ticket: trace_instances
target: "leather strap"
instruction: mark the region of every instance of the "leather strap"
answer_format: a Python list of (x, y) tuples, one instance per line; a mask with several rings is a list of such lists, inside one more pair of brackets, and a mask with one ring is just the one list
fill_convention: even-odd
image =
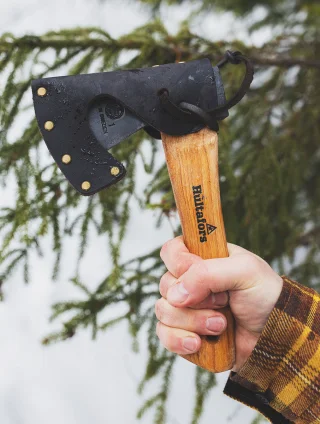
[(239, 89), (235, 95), (224, 104), (213, 109), (207, 111), (197, 105), (186, 102), (182, 102), (178, 105), (171, 101), (169, 91), (165, 88), (159, 90), (158, 95), (164, 109), (169, 113), (179, 119), (186, 119), (204, 124), (211, 129), (215, 131), (219, 131), (218, 120), (224, 119), (229, 110), (238, 103), (240, 102), (247, 92), (253, 80), (254, 74), (254, 70), (252, 62), (238, 51), (233, 52), (228, 50), (225, 54), (224, 58), (218, 63), (217, 67), (220, 69), (228, 63), (235, 65), (244, 63), (246, 68), (246, 73)]

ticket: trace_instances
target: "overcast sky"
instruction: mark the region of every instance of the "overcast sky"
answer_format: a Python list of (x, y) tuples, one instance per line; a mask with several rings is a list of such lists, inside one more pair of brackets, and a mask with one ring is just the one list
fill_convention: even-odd
[[(73, 274), (69, 266), (75, 262), (76, 243), (68, 241), (62, 263), (62, 269), (58, 282), (51, 282), (51, 275), (53, 259), (49, 237), (45, 243), (45, 258), (33, 260), (32, 284), (25, 286), (19, 273), (14, 274), (5, 290), (6, 301), (0, 305), (0, 424), (96, 424), (119, 423), (130, 424), (140, 422), (134, 417), (144, 398), (136, 395), (136, 389), (144, 370), (145, 360), (144, 335), (141, 336), (142, 348), (138, 355), (131, 352), (131, 343), (125, 324), (99, 336), (96, 342), (91, 341), (90, 334), (84, 331), (69, 341), (45, 348), (40, 345), (41, 338), (59, 326), (48, 323), (51, 304), (62, 299), (69, 299), (78, 294), (67, 280)], [(0, 0), (0, 31), (22, 35), (78, 26), (100, 26), (116, 37), (148, 21), (148, 14), (138, 6), (132, 6), (133, 2), (109, 1), (102, 3), (97, 0), (14, 0), (8, 1)], [(172, 237), (171, 229), (167, 224), (159, 231), (154, 228), (154, 214), (150, 211), (142, 213), (134, 208), (123, 252), (124, 258), (148, 251)], [(188, 424), (194, 396), (193, 382), (194, 366), (179, 358), (170, 399), (168, 424)], [(219, 386), (210, 396), (201, 424), (228, 423), (249, 424), (255, 413), (226, 397), (221, 392), (228, 374), (218, 376)], [(108, 259), (104, 254), (104, 238), (91, 238), (88, 253), (81, 271), (84, 281), (91, 281), (94, 285), (107, 273)], [(214, 39), (229, 35), (232, 21), (230, 14), (218, 19), (207, 18), (197, 27), (198, 31)], [(163, 13), (168, 26), (173, 32), (179, 22), (189, 14), (189, 8), (175, 8)], [(1, 207), (11, 201), (10, 189), (1, 194)], [(233, 33), (245, 35), (240, 25), (232, 25)], [(150, 413), (140, 423), (152, 423)], [(156, 388), (156, 381), (150, 385), (149, 396)], [(253, 40), (259, 44), (262, 38)], [(142, 240), (140, 230), (144, 228)]]

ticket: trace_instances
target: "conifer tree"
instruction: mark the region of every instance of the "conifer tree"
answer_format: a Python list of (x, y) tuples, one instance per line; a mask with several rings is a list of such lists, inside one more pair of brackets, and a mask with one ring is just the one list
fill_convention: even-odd
[[(40, 256), (43, 237), (51, 235), (56, 259), (53, 269), (53, 279), (57, 276), (65, 240), (69, 237), (79, 237), (78, 264), (86, 252), (88, 233), (101, 234), (108, 240), (113, 266), (95, 290), (90, 291), (77, 271), (71, 282), (83, 293), (82, 299), (53, 304), (52, 320), (69, 313), (61, 330), (45, 338), (42, 343), (46, 344), (71, 338), (83, 328), (91, 328), (93, 337), (124, 320), (128, 322), (132, 337), (136, 342), (139, 331), (147, 331), (149, 358), (140, 390), (155, 376), (162, 375), (162, 383), (158, 393), (147, 401), (137, 413), (140, 418), (148, 408), (154, 408), (154, 424), (166, 423), (166, 404), (170, 391), (170, 380), (176, 357), (161, 348), (156, 338), (153, 305), (158, 296), (158, 281), (164, 270), (158, 249), (124, 263), (121, 259), (121, 247), (125, 239), (130, 213), (130, 202), (134, 201), (142, 208), (151, 208), (159, 212), (155, 225), (160, 225), (176, 210), (165, 163), (156, 165), (155, 156), (160, 146), (158, 142), (139, 132), (113, 149), (113, 153), (127, 168), (127, 177), (120, 183), (89, 198), (82, 198), (68, 184), (45, 149), (35, 120), (30, 110), (30, 84), (32, 79), (50, 75), (108, 71), (119, 68), (122, 52), (130, 52), (130, 58), (121, 68), (142, 67), (206, 57), (216, 64), (226, 49), (239, 50), (253, 60), (256, 70), (255, 82), (246, 98), (233, 110), (229, 119), (220, 125), (220, 168), (223, 209), (228, 240), (244, 247), (263, 257), (279, 271), (319, 290), (320, 286), (320, 21), (320, 5), (317, 0), (207, 0), (201, 1), (169, 0), (140, 0), (153, 17), (148, 24), (116, 39), (109, 35), (106, 28), (78, 28), (18, 37), (10, 33), (0, 34), (0, 175), (2, 186), (9, 178), (15, 183), (15, 203), (0, 210), (0, 284), (3, 289), (13, 271), (23, 268), (24, 278), (28, 283), (30, 253), (36, 251)], [(266, 28), (272, 31), (271, 39), (259, 48), (239, 39), (215, 42), (192, 31), (190, 24), (202, 14), (214, 14), (232, 12), (236, 19), (243, 22), (251, 34)], [(174, 34), (168, 32), (160, 17), (161, 8), (179, 4), (181, 8), (191, 4), (198, 7)], [(195, 381), (197, 392), (193, 416), (189, 422), (197, 423), (202, 413), (205, 399), (215, 383), (215, 376), (198, 368)], [(136, 157), (141, 159), (150, 180), (142, 195), (136, 195)], [(223, 76), (229, 96), (241, 80), (243, 69), (223, 70)], [(104, 309), (116, 304), (126, 305), (125, 313), (105, 322), (100, 318)], [(12, 128), (22, 114), (31, 118), (17, 138), (11, 135)]]

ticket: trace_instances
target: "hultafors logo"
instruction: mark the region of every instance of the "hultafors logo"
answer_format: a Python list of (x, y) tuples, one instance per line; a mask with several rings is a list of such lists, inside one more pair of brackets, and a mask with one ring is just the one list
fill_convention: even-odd
[(204, 216), (204, 197), (202, 193), (202, 186), (201, 185), (192, 187), (195, 207), (196, 217), (198, 227), (199, 235), (199, 239), (201, 243), (207, 242), (207, 236), (216, 230), (217, 227), (207, 223), (207, 222)]

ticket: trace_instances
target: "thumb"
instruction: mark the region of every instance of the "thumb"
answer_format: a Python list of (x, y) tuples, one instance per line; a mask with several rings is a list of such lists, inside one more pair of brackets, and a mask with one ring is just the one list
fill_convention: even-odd
[(169, 289), (167, 295), (167, 299), (170, 304), (177, 307), (185, 307), (192, 306), (201, 302), (205, 299), (212, 293), (218, 293), (228, 291), (245, 289), (251, 287), (250, 280), (252, 281), (252, 275), (256, 273), (257, 269), (257, 260), (254, 255), (242, 254), (238, 251), (236, 255), (226, 258), (203, 260), (201, 262), (191, 265), (189, 269), (178, 279), (176, 284)]

